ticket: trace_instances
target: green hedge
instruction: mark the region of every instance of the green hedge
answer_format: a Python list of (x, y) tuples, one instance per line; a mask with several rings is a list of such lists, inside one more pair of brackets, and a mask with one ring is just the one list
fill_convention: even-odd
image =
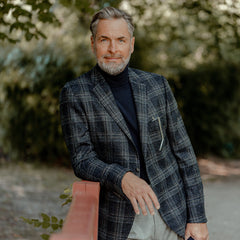
[(240, 74), (240, 70), (239, 65), (227, 63), (218, 63), (199, 66), (195, 71), (184, 71), (180, 72), (179, 76), (176, 80), (171, 79), (171, 84), (183, 115), (188, 132), (195, 148), (198, 154), (213, 153), (225, 157), (240, 157)]
[[(70, 60), (54, 47), (37, 48), (29, 53), (16, 47), (10, 50), (4, 50), (0, 58), (0, 150), (13, 159), (29, 161), (39, 161), (64, 164), (69, 164), (69, 156), (62, 136), (59, 112), (59, 94), (61, 89), (66, 82), (76, 77), (73, 65)], [(230, 63), (200, 65), (196, 70), (180, 71), (178, 76), (173, 79), (169, 79), (184, 119), (189, 134), (197, 154), (211, 153), (226, 157), (240, 157), (240, 70), (238, 66)], [(78, 69), (84, 71), (90, 68), (90, 61), (86, 58)]]
[(25, 52), (17, 47), (6, 53), (5, 57), (0, 60), (0, 76), (1, 80), (0, 89), (0, 109), (1, 113), (0, 120), (0, 145), (4, 153), (8, 154), (13, 159), (34, 161), (39, 160), (47, 162), (58, 162), (65, 163), (68, 155), (63, 139), (60, 125), (59, 112), (59, 93), (64, 84), (75, 77), (70, 62), (50, 48), (44, 50), (39, 48), (30, 53)]

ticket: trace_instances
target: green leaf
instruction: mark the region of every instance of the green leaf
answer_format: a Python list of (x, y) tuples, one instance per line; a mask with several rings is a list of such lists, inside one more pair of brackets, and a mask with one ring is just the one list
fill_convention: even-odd
[(12, 14), (14, 18), (18, 19), (18, 18), (20, 15), (23, 16), (30, 18), (31, 18), (31, 16), (32, 14), (26, 10), (22, 9), (20, 6), (16, 6), (15, 4), (15, 8), (12, 13)]
[(7, 5), (3, 5), (2, 9), (1, 7), (1, 12), (4, 14), (8, 14), (10, 10), (14, 8), (14, 5), (12, 4), (8, 4), (4, 3), (4, 2), (2, 3)]
[(60, 225), (63, 225), (64, 220), (62, 218), (59, 222)]
[(47, 214), (41, 213), (41, 215), (43, 219), (44, 222), (50, 222), (50, 218)]
[(36, 38), (36, 35), (33, 34), (28, 31), (25, 33), (25, 37), (27, 41), (29, 41), (35, 36)]
[(40, 12), (38, 16), (39, 21), (40, 21), (44, 23), (48, 23), (46, 22), (50, 23), (53, 23), (53, 15), (50, 13)]
[(52, 224), (51, 226), (54, 231), (61, 227), (59, 224)]
[(72, 189), (68, 187), (69, 188), (65, 188), (64, 190), (64, 194), (71, 194)]
[(37, 5), (38, 9), (43, 10), (41, 11), (49, 10), (52, 5), (52, 4), (48, 2), (50, 1), (45, 1), (41, 3), (40, 3)]
[(45, 229), (49, 228), (51, 225), (49, 222), (43, 222), (42, 224), (42, 228)]
[(5, 33), (4, 35), (4, 33), (0, 32), (0, 39), (5, 39), (7, 37)]
[(62, 194), (58, 197), (61, 199), (65, 199), (69, 197), (69, 195), (67, 194)]
[(40, 36), (45, 39), (47, 38), (45, 34), (38, 30), (36, 30), (36, 34), (39, 36)]
[(67, 204), (72, 202), (72, 197), (68, 198), (62, 205), (63, 206), (67, 205)]
[(40, 235), (43, 240), (49, 240), (50, 236), (51, 235), (45, 234), (41, 234), (43, 235)]
[(35, 28), (35, 25), (29, 21), (24, 23), (26, 24), (25, 25), (30, 29), (31, 28)]
[(32, 219), (32, 221), (35, 227), (40, 227), (42, 225), (42, 221), (41, 223), (38, 219)]
[(57, 217), (53, 216), (51, 218), (52, 223), (57, 223), (58, 221)]
[(7, 38), (10, 43), (16, 43), (20, 41), (19, 39), (14, 39), (9, 37)]
[(26, 29), (23, 23), (19, 22), (17, 22), (13, 23), (10, 27), (9, 32), (11, 33), (14, 29), (18, 29), (25, 30)]
[(33, 220), (31, 219), (26, 218), (22, 217), (20, 217), (23, 221), (29, 224), (33, 224)]

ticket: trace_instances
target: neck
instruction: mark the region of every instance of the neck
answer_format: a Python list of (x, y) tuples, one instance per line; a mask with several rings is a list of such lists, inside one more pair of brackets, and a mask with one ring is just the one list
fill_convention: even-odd
[(127, 82), (128, 84), (128, 64), (122, 72), (116, 75), (111, 75), (102, 70), (98, 64), (97, 67), (98, 71), (102, 74), (105, 80), (109, 83), (111, 87), (118, 87), (126, 84)]

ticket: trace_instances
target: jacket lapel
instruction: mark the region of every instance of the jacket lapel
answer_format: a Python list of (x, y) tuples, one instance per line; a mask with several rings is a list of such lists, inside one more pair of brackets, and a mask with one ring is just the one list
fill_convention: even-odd
[(95, 86), (93, 89), (93, 91), (98, 98), (100, 102), (104, 107), (109, 114), (115, 121), (121, 129), (127, 136), (132, 142), (133, 142), (132, 138), (126, 123), (117, 105), (116, 104), (114, 97), (109, 86), (100, 73), (95, 69), (94, 70), (92, 78), (95, 79)]
[(140, 136), (142, 147), (143, 155), (146, 156), (147, 146), (147, 125), (148, 121), (147, 116), (147, 91), (146, 86), (141, 80), (138, 75), (129, 68), (129, 79), (132, 87), (134, 100), (136, 108), (138, 122), (139, 126)]

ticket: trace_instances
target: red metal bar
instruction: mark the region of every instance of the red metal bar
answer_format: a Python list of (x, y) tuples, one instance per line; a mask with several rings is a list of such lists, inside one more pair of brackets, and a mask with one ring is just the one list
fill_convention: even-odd
[(69, 211), (63, 225), (62, 232), (55, 234), (51, 236), (50, 240), (97, 240), (98, 230), (98, 219), (99, 201), (100, 185), (98, 182), (82, 181), (80, 182), (74, 182), (73, 187), (73, 200), (70, 207)]

